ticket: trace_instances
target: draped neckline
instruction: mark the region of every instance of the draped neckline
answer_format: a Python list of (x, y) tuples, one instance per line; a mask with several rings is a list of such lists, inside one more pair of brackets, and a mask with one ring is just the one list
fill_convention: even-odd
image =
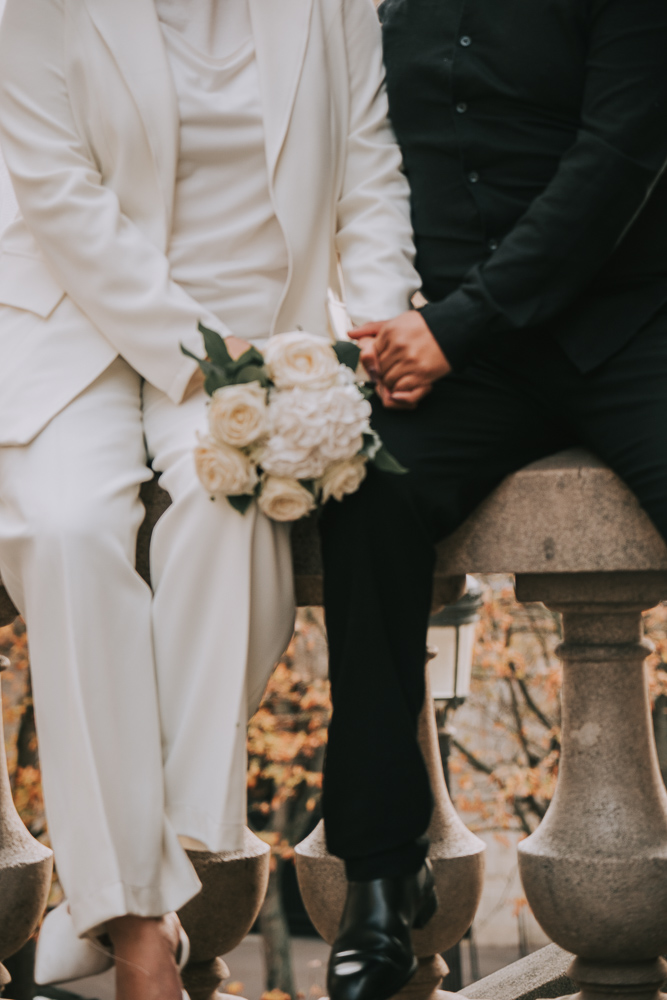
[(179, 36), (180, 43), (193, 54), (212, 62), (219, 62), (234, 58), (252, 42), (252, 30), (248, 5), (248, 0), (155, 0), (157, 14), (163, 28), (173, 36)]

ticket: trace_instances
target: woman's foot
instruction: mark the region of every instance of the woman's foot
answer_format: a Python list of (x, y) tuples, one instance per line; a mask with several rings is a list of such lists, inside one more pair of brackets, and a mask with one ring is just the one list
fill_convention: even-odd
[(113, 944), (116, 967), (116, 1000), (182, 1000), (183, 992), (176, 957), (179, 946), (180, 922), (176, 913), (170, 913), (161, 918), (145, 918), (129, 915), (107, 922), (107, 931)]

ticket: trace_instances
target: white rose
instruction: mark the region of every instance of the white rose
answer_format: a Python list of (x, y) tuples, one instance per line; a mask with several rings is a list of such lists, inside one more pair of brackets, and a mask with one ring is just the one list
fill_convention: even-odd
[(276, 521), (284, 522), (295, 521), (306, 516), (315, 509), (316, 503), (313, 494), (294, 479), (285, 477), (267, 476), (263, 479), (262, 489), (258, 501), (259, 508), (268, 517)]
[(265, 471), (274, 475), (303, 479), (320, 478), (331, 463), (352, 458), (362, 449), (364, 433), (369, 429), (371, 408), (355, 385), (343, 384), (321, 391), (298, 389), (272, 393), (269, 406), (270, 437), (256, 459)]
[(327, 417), (326, 433), (319, 447), (320, 452), (329, 463), (353, 458), (363, 447), (363, 434), (370, 431), (371, 405), (362, 395), (356, 385), (337, 385), (322, 394), (320, 405), (322, 411)]
[(195, 449), (195, 465), (198, 477), (209, 494), (216, 495), (232, 496), (252, 493), (258, 481), (257, 469), (253, 462), (242, 452), (228, 445), (220, 443), (209, 437), (200, 437), (198, 445)]
[(322, 476), (328, 464), (326, 458), (315, 449), (302, 450), (291, 446), (287, 440), (280, 436), (276, 436), (271, 438), (257, 458), (258, 463), (265, 472), (282, 478), (307, 479), (316, 479)]
[(208, 418), (211, 434), (216, 441), (238, 448), (244, 448), (257, 441), (265, 434), (268, 428), (268, 412), (265, 389), (257, 382), (233, 385), (216, 390), (213, 395), (208, 411)]
[(264, 358), (271, 377), (278, 389), (289, 389), (297, 387), (307, 387), (313, 389), (325, 389), (336, 382), (340, 366), (336, 355), (331, 345), (325, 338), (302, 332), (292, 332), (271, 337), (264, 351)]
[(335, 463), (327, 469), (319, 484), (322, 490), (321, 500), (324, 504), (331, 496), (340, 502), (345, 495), (356, 493), (366, 476), (366, 465), (367, 459), (363, 456), (357, 456), (347, 461)]

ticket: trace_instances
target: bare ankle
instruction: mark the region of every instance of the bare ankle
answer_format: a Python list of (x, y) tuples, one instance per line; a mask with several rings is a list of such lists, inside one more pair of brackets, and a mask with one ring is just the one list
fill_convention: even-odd
[(176, 914), (168, 914), (161, 918), (147, 918), (128, 915), (108, 922), (107, 929), (113, 944), (116, 961), (117, 1000), (181, 1000), (181, 987), (176, 964), (176, 953), (178, 949), (180, 923)]

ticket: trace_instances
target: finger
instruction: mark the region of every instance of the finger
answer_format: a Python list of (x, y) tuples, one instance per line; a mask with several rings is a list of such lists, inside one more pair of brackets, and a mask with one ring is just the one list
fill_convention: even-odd
[(376, 381), (380, 378), (378, 364), (376, 355), (374, 351), (364, 351), (360, 357), (360, 361), (368, 376), (372, 381)]
[(376, 340), (376, 350), (380, 369), (384, 374), (395, 364), (406, 363), (406, 353), (404, 345), (392, 338), (390, 333), (388, 333), (383, 330)]
[(391, 394), (382, 383), (376, 383), (376, 391), (381, 400), (382, 404), (387, 408), (395, 408), (392, 399)]
[(400, 377), (396, 382), (392, 391), (395, 395), (396, 392), (409, 392), (416, 389), (430, 387), (431, 383), (422, 376), (418, 376), (415, 372), (410, 374)]
[(367, 337), (375, 337), (378, 335), (383, 324), (382, 322), (370, 322), (348, 332), (351, 340), (358, 340)]
[(251, 347), (250, 343), (234, 336), (228, 336), (225, 340), (225, 344), (229, 353), (233, 360), (236, 360)]
[(377, 385), (377, 390), (384, 407), (391, 410), (401, 410), (414, 409), (416, 404), (410, 402), (406, 403), (401, 400), (395, 400), (381, 383)]
[(398, 400), (391, 396), (386, 405), (386, 409), (403, 410), (413, 410), (417, 407), (417, 402)]
[(383, 383), (393, 392), (397, 387), (398, 382), (402, 379), (409, 378), (415, 383), (419, 384), (419, 379), (404, 360), (400, 359), (385, 367), (384, 369), (382, 359), (378, 359)]
[(391, 398), (394, 402), (406, 404), (414, 407), (426, 396), (430, 393), (432, 386), (423, 387), (407, 392), (395, 392), (391, 394)]

